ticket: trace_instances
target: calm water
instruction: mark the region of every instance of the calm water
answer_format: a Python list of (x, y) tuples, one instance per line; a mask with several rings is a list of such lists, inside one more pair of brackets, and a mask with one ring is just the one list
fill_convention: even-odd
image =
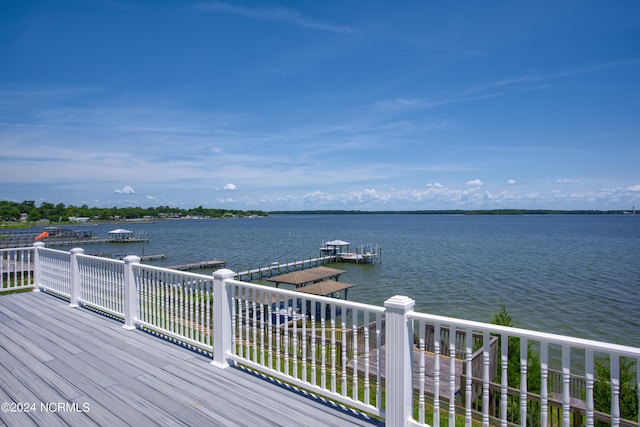
[[(167, 254), (167, 260), (152, 263), (156, 265), (169, 265), (213, 259), (225, 260), (228, 268), (237, 271), (266, 266), (275, 261), (285, 262), (318, 256), (321, 241), (339, 239), (352, 242), (351, 251), (361, 244), (379, 244), (382, 248), (382, 263), (374, 265), (339, 264), (339, 268), (347, 270), (340, 280), (355, 285), (349, 292), (349, 300), (380, 305), (392, 295), (405, 295), (415, 298), (418, 311), (488, 322), (504, 301), (517, 326), (640, 347), (640, 215), (614, 216), (595, 215), (519, 216), (377, 215), (284, 215), (258, 219), (161, 221), (151, 224), (129, 224), (126, 229), (148, 231), (151, 240), (145, 244), (85, 246), (86, 253), (107, 252), (114, 254)], [(95, 235), (105, 237), (113, 225), (95, 226)]]

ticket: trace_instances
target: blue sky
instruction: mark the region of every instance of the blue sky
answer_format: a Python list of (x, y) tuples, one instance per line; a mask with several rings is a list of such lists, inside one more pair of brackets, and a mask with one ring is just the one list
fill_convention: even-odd
[(626, 209), (640, 203), (640, 1), (318, 1), (202, 2), (174, 1), (64, 0), (60, 1), (4, 1), (0, 9), (0, 200), (48, 202), (104, 207), (163, 206), (277, 210), (322, 209), (401, 210), (426, 209)]

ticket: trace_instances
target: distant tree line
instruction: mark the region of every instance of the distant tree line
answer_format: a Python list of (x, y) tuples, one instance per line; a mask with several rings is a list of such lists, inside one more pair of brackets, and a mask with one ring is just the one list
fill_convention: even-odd
[(130, 219), (173, 217), (196, 216), (216, 218), (227, 216), (246, 216), (255, 215), (260, 216), (294, 214), (426, 214), (465, 215), (524, 215), (579, 214), (623, 214), (618, 210), (537, 210), (515, 209), (471, 210), (438, 210), (384, 211), (342, 210), (309, 210), (287, 211), (270, 211), (252, 210), (248, 211), (199, 207), (188, 209), (183, 209), (176, 207), (162, 206), (145, 208), (137, 207), (118, 207), (106, 208), (90, 207), (85, 204), (81, 206), (67, 205), (61, 203), (55, 204), (43, 202), (37, 207), (35, 201), (26, 200), (20, 203), (8, 201), (0, 201), (0, 221), (18, 221), (25, 213), (29, 222), (48, 220), (52, 222), (65, 222), (74, 217), (87, 217), (93, 220), (111, 220), (115, 218)]
[(472, 215), (555, 215), (578, 214), (582, 215), (587, 214), (624, 214), (623, 210), (559, 210), (537, 209), (490, 209), (486, 210), (399, 210), (389, 211), (385, 210), (377, 211), (349, 210), (309, 210), (287, 211), (268, 211), (272, 215), (297, 214), (395, 214), (417, 214)]
[(265, 212), (257, 210), (246, 211), (223, 209), (211, 209), (200, 207), (189, 209), (183, 209), (175, 207), (163, 206), (146, 208), (136, 207), (118, 207), (106, 208), (90, 207), (85, 204), (81, 206), (67, 205), (60, 203), (55, 205), (44, 201), (38, 206), (32, 201), (27, 200), (20, 203), (7, 201), (0, 201), (0, 221), (19, 221), (24, 214), (26, 214), (26, 220), (30, 222), (45, 220), (53, 222), (68, 222), (69, 218), (78, 217), (89, 218), (93, 220), (138, 219), (149, 217), (155, 218), (195, 216), (217, 218), (228, 216), (248, 216), (252, 215), (267, 216)]

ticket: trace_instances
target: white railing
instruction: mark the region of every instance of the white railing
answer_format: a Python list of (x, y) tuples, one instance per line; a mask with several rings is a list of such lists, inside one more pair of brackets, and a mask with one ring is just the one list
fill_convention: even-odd
[(334, 400), (377, 416), (383, 416), (381, 361), (383, 349), (381, 340), (384, 316), (384, 308), (301, 293), (232, 280), (225, 282), (226, 299), (231, 302), (231, 346), (228, 358), (293, 384), (324, 395)]
[[(640, 374), (640, 349), (612, 344), (502, 326), (418, 313), (407, 310), (405, 314), (410, 328), (417, 333), (418, 346), (413, 351), (418, 369), (412, 371), (412, 381), (401, 385), (409, 396), (417, 384), (418, 392), (414, 402), (419, 409), (418, 420), (411, 420), (411, 425), (440, 425), (440, 417), (444, 415), (451, 426), (462, 404), (465, 420), (470, 421), (474, 416), (485, 425), (500, 423), (503, 427), (513, 422), (522, 426), (537, 425), (580, 425), (593, 426), (598, 421), (619, 425), (639, 425), (622, 419), (620, 414), (621, 390), (620, 359), (630, 360), (635, 377), (636, 410), (640, 412), (638, 405)], [(597, 361), (611, 373), (608, 381), (611, 392), (611, 415), (594, 410), (595, 367)], [(549, 375), (554, 363), (562, 371), (562, 388), (553, 392), (549, 388)], [(586, 384), (584, 396), (578, 399), (572, 397), (571, 382), (575, 376), (584, 376)], [(491, 359), (491, 340), (499, 339), (500, 362)], [(509, 383), (509, 370), (514, 359), (516, 364), (518, 388)], [(482, 359), (478, 369), (473, 369), (472, 356), (476, 347), (480, 350)], [(458, 349), (455, 337), (459, 332), (465, 335), (464, 347)], [(498, 365), (499, 375), (495, 377), (490, 374), (492, 361)], [(434, 347), (433, 354), (425, 351), (430, 344)], [(528, 384), (538, 384), (533, 391), (528, 390)], [(474, 342), (473, 336), (483, 338), (478, 342)], [(529, 371), (536, 372), (538, 376), (529, 375)], [(428, 391), (424, 384), (432, 384)], [(431, 419), (427, 419), (427, 412), (431, 413)], [(445, 330), (448, 339), (443, 339)], [(430, 403), (429, 412), (426, 403)]]
[(62, 296), (71, 297), (72, 283), (71, 253), (60, 250), (45, 248), (43, 243), (35, 243), (36, 253), (35, 259), (36, 263), (35, 278), (37, 288), (50, 291)]
[[(388, 426), (458, 424), (475, 425), (594, 425), (603, 423), (615, 426), (640, 425), (622, 411), (640, 412), (640, 348), (630, 347), (414, 312), (414, 300), (403, 296), (392, 297), (381, 307), (316, 296), (238, 281), (233, 270), (217, 270), (212, 277), (140, 264), (140, 257), (130, 256), (120, 261), (84, 255), (80, 248), (65, 252), (48, 249), (39, 243), (17, 255), (3, 255), (3, 259), (24, 261), (12, 263), (11, 278), (34, 277), (35, 290), (47, 290), (69, 298), (71, 305), (89, 306), (122, 318), (126, 329), (144, 328), (213, 354), (212, 365), (220, 368), (241, 364), (349, 406), (383, 418)], [(553, 371), (561, 371), (561, 388), (554, 388), (557, 381), (550, 381)], [(601, 408), (603, 386), (605, 391), (608, 408)], [(7, 286), (19, 287), (12, 278)], [(576, 377), (584, 384), (576, 387)]]
[(81, 304), (93, 307), (111, 315), (118, 316), (124, 316), (124, 261), (85, 255), (77, 249), (72, 249), (71, 254), (77, 258), (72, 261), (72, 265), (77, 265), (78, 271), (77, 275), (79, 282), (79, 294), (71, 296), (72, 304)]
[(135, 286), (135, 291), (138, 295), (137, 320), (138, 325), (178, 340), (195, 347), (210, 352), (212, 348), (213, 323), (212, 318), (213, 296), (213, 277), (132, 263)]
[(34, 261), (34, 247), (22, 248), (0, 249), (0, 280), (0, 293), (10, 291), (15, 291), (23, 289), (28, 289), (33, 287)]

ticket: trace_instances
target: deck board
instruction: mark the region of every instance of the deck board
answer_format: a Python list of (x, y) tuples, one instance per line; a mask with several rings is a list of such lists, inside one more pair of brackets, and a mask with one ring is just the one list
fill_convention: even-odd
[[(46, 425), (51, 426), (153, 425), (174, 426), (196, 425), (223, 426), (241, 425), (324, 426), (381, 425), (378, 421), (327, 404), (321, 399), (290, 388), (241, 368), (216, 369), (211, 364), (210, 356), (185, 348), (141, 330), (126, 331), (121, 322), (83, 308), (70, 308), (69, 303), (42, 292), (0, 295), (0, 401), (36, 404), (38, 410), (28, 413), (14, 413), (0, 412), (0, 426)], [(49, 412), (41, 410), (41, 403), (89, 405), (89, 411), (61, 411)]]

